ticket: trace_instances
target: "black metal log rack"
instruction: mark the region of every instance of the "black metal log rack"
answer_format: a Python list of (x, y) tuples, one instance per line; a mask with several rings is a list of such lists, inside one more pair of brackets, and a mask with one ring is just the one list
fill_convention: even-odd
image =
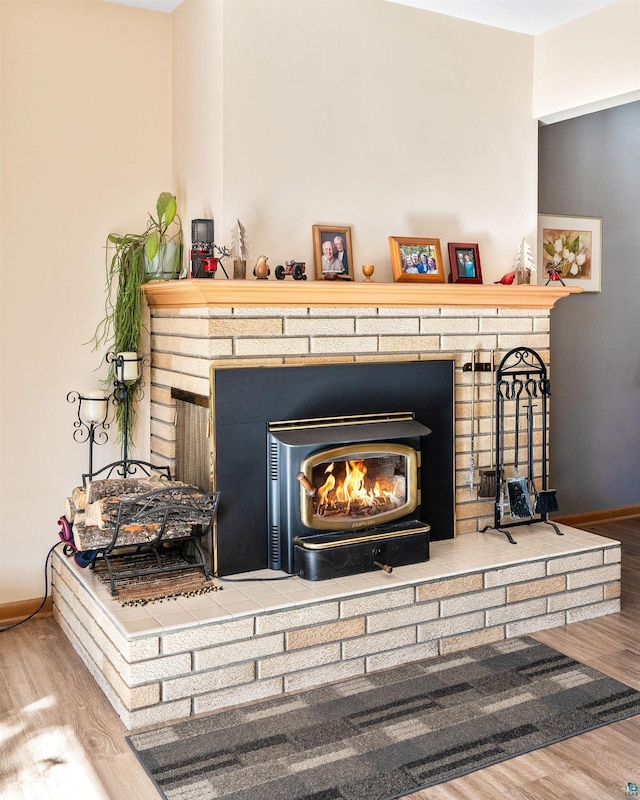
[[(109, 575), (111, 594), (117, 594), (116, 581), (188, 569), (201, 568), (207, 581), (211, 578), (208, 561), (200, 543), (212, 530), (219, 499), (219, 492), (207, 493), (193, 487), (175, 487), (169, 486), (120, 502), (115, 526), (110, 543), (95, 555), (104, 559)], [(112, 561), (124, 556), (147, 556), (153, 555), (154, 562), (150, 565), (147, 557), (143, 567), (135, 567), (136, 558), (131, 558), (131, 569), (114, 571)], [(184, 558), (184, 566), (167, 565), (163, 557), (168, 551), (179, 552)], [(137, 530), (150, 532), (148, 540), (134, 545), (131, 544), (131, 534)]]

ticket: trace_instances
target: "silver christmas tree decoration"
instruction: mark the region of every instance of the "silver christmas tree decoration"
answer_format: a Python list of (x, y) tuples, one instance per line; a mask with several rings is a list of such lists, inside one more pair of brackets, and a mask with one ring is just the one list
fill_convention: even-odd
[(524, 284), (530, 284), (532, 281), (532, 276), (535, 277), (536, 271), (535, 262), (531, 247), (524, 237), (517, 251), (513, 267), (515, 275), (515, 283), (519, 285)]
[(234, 259), (246, 260), (247, 256), (245, 238), (245, 229), (241, 222), (238, 219), (232, 231), (232, 241), (231, 252)]

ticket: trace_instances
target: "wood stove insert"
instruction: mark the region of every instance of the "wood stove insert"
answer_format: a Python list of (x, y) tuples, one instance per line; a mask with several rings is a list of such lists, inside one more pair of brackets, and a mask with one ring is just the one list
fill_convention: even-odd
[[(211, 367), (213, 489), (221, 492), (214, 537), (214, 572), (222, 576), (267, 568), (270, 564), (268, 449), (269, 424), (275, 421), (392, 415), (404, 410), (417, 423), (431, 430), (430, 435), (418, 435), (413, 446), (421, 463), (416, 490), (420, 496), (420, 524), (430, 526), (430, 541), (454, 538), (454, 361), (445, 359), (431, 361), (376, 362), (260, 367)], [(413, 520), (412, 512), (407, 510), (396, 522)], [(315, 530), (316, 535), (329, 535), (337, 528)], [(340, 532), (343, 537), (353, 536), (352, 527), (345, 527)], [(375, 527), (382, 527), (389, 521), (373, 520)], [(302, 491), (296, 480), (294, 492)], [(386, 440), (407, 438), (386, 436)]]
[[(314, 420), (273, 421), (268, 424), (269, 526), (269, 566), (312, 579), (334, 577), (420, 561), (428, 559), (428, 526), (421, 519), (420, 465), (421, 461), (420, 439), (432, 432), (410, 413), (399, 412), (340, 418), (325, 418)], [(392, 558), (388, 540), (397, 537), (404, 543), (402, 548), (394, 547)], [(407, 521), (412, 533), (407, 531)]]

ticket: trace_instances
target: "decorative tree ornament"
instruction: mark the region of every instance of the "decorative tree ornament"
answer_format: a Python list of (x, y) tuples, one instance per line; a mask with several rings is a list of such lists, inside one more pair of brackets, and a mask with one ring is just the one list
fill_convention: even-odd
[(526, 238), (523, 238), (516, 254), (516, 258), (513, 265), (513, 271), (515, 274), (515, 283), (519, 285), (524, 284), (530, 284), (532, 276), (535, 276), (536, 272), (535, 262), (531, 248)]
[(232, 245), (231, 250), (234, 266), (234, 278), (242, 279), (246, 277), (247, 250), (245, 236), (245, 228), (238, 219), (232, 231)]

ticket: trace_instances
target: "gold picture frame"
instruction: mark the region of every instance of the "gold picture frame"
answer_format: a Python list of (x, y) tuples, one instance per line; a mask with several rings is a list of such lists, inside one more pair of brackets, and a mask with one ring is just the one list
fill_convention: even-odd
[(394, 282), (407, 281), (430, 283), (446, 283), (439, 238), (398, 237), (388, 236)]
[[(353, 253), (351, 239), (351, 230), (350, 226), (330, 225), (312, 225), (315, 272), (316, 280), (354, 280)], [(329, 257), (329, 243), (332, 251)]]

